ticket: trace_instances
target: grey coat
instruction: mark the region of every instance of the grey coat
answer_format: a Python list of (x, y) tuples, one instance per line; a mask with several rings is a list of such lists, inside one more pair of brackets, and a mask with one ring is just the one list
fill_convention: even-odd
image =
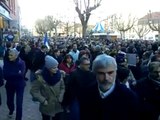
[[(64, 82), (62, 77), (61, 76), (61, 80), (53, 86), (50, 86), (44, 81), (42, 76), (40, 75), (38, 75), (37, 80), (36, 80), (32, 83), (32, 87), (30, 91), (30, 92), (33, 97), (34, 98), (38, 101), (40, 102), (40, 106), (39, 108), (40, 112), (46, 115), (53, 116), (55, 116), (55, 114), (63, 111), (61, 104), (65, 90)], [(44, 101), (47, 100), (48, 104), (46, 105), (44, 105)]]

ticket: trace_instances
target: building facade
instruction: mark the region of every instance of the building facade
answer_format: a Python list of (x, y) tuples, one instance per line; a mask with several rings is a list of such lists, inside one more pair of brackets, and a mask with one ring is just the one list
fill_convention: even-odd
[(0, 38), (1, 40), (5, 38), (8, 34), (13, 34), (11, 35), (17, 36), (19, 32), (19, 27), (20, 19), (19, 14), (20, 16), (20, 9), (18, 3), (18, 1), (16, 0), (0, 0)]

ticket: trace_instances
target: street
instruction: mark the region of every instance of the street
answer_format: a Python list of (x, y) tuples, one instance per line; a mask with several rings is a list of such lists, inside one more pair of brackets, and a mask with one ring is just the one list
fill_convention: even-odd
[[(23, 115), (22, 119), (25, 120), (41, 120), (41, 115), (39, 111), (39, 103), (35, 102), (32, 101), (32, 98), (29, 92), (30, 90), (30, 81), (25, 82), (28, 84), (26, 85), (25, 89), (23, 103)], [(14, 114), (12, 119), (7, 116), (9, 112), (7, 108), (6, 99), (6, 95), (5, 86), (1, 87), (0, 89), (2, 100), (2, 105), (0, 107), (0, 120), (14, 120), (15, 118), (15, 111)]]

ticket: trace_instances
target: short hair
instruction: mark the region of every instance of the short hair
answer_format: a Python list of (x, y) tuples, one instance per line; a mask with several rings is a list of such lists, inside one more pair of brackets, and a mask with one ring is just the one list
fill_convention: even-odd
[(13, 53), (17, 58), (20, 52), (15, 48), (13, 48), (9, 50), (9, 53)]
[(48, 47), (46, 45), (42, 45), (41, 48), (42, 49), (44, 49)]
[(79, 64), (82, 64), (85, 60), (90, 61), (90, 59), (86, 57), (81, 57), (79, 60)]
[(87, 54), (90, 58), (90, 52), (86, 50), (82, 50), (79, 52), (78, 59), (80, 59), (83, 55)]
[(93, 72), (96, 73), (97, 69), (104, 68), (108, 68), (110, 66), (116, 67), (115, 68), (117, 71), (117, 64), (115, 58), (114, 58), (110, 56), (105, 54), (100, 54), (102, 55), (98, 55), (93, 62), (92, 69)]
[(56, 53), (61, 50), (57, 49), (54, 49), (53, 52)]
[(7, 41), (6, 46), (8, 48), (10, 48), (12, 45), (13, 44), (9, 41)]
[(66, 54), (63, 60), (64, 63), (66, 63), (68, 58), (71, 58), (73, 63), (73, 58), (70, 54)]
[(150, 61), (153, 62), (158, 62), (159, 61), (157, 55), (154, 55), (152, 56)]

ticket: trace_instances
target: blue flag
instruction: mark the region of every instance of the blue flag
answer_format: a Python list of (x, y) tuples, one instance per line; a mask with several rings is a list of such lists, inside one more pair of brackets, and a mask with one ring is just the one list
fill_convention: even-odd
[(45, 44), (48, 48), (49, 49), (50, 48), (48, 42), (48, 38), (47, 33), (45, 33), (44, 40), (43, 39), (44, 43), (44, 46)]

